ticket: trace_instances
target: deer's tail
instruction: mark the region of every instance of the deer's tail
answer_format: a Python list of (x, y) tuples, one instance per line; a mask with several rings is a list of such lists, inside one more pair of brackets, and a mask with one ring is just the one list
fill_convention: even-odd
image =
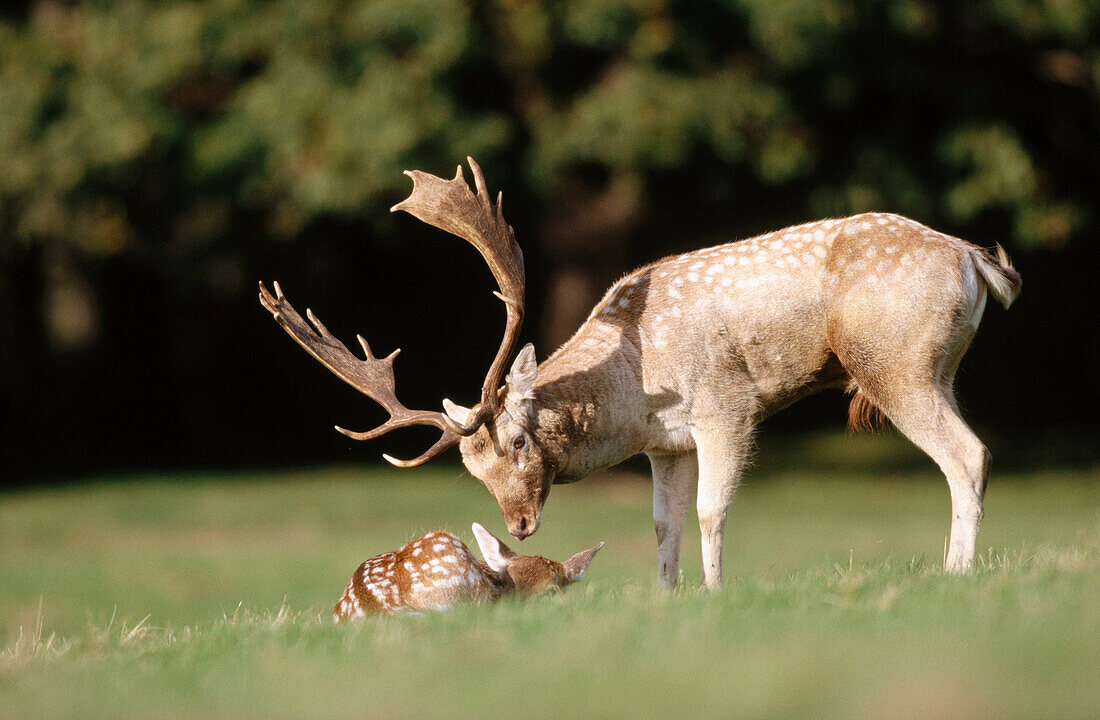
[(1020, 292), (1022, 283), (1020, 275), (1013, 266), (1006, 251), (998, 243), (994, 251), (974, 247), (971, 251), (971, 256), (977, 270), (985, 282), (992, 296), (1007, 309), (1018, 296)]
[(848, 429), (853, 432), (869, 431), (879, 427), (886, 427), (888, 419), (883, 411), (878, 407), (856, 386), (854, 394), (849, 404), (848, 419)]

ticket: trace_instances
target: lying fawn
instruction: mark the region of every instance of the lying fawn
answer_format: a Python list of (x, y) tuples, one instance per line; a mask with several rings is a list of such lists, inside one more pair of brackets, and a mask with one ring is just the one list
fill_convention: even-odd
[(538, 556), (520, 556), (479, 524), (473, 522), (472, 529), (485, 560), (480, 562), (460, 539), (445, 531), (432, 531), (408, 543), (395, 552), (384, 553), (365, 562), (357, 569), (333, 611), (334, 622), (376, 614), (391, 614), (404, 610), (420, 611), (445, 609), (461, 601), (494, 601), (506, 593), (517, 592), (533, 596), (541, 595), (554, 588), (566, 586), (580, 580), (590, 561), (604, 543), (578, 553), (561, 563)]

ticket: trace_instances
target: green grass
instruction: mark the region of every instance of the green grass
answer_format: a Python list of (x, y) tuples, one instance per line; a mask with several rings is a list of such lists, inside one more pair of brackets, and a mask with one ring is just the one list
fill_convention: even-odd
[(949, 511), (947, 486), (932, 467), (888, 435), (875, 438), (821, 438), (766, 448), (734, 504), (726, 545), (727, 586), (715, 594), (699, 590), (698, 529), (688, 523), (681, 588), (671, 594), (656, 587), (650, 484), (624, 472), (553, 489), (539, 533), (516, 548), (557, 558), (606, 540), (581, 586), (537, 601), (466, 607), (448, 613), (378, 619), (333, 628), (327, 615), (357, 563), (433, 528), (451, 529), (473, 545), (469, 525), (474, 519), (504, 536), (499, 513), (489, 495), (455, 467), (403, 471), (332, 468), (263, 474), (132, 477), (0, 496), (0, 718), (385, 717), (743, 717), (748, 718), (1097, 717), (1100, 702), (1100, 468), (996, 472), (989, 489), (977, 571), (965, 577), (946, 577), (940, 570)]

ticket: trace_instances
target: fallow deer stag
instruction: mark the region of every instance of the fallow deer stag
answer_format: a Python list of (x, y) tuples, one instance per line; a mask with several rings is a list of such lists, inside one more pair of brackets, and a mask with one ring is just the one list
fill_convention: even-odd
[(296, 341), (342, 379), (386, 407), (392, 418), (376, 430), (359, 434), (336, 428), (353, 438), (368, 439), (410, 424), (431, 424), (443, 431), (440, 440), (415, 461), (388, 460), (401, 467), (416, 466), (458, 443), (465, 466), (496, 498), (512, 535), (521, 540), (537, 530), (551, 483), (568, 483), (642, 452), (652, 461), (659, 576), (668, 585), (677, 580), (681, 535), (693, 489), (702, 538), (703, 580), (709, 588), (720, 584), (724, 526), (757, 423), (801, 398), (829, 387), (854, 392), (848, 419), (855, 425), (880, 412), (939, 465), (951, 489), (952, 519), (946, 570), (963, 572), (972, 564), (991, 454), (961, 418), (952, 390), (956, 369), (977, 328), (989, 291), (1006, 309), (1020, 292), (1020, 277), (999, 245), (993, 253), (897, 215), (872, 213), (808, 223), (732, 243), (661, 259), (626, 275), (610, 288), (575, 335), (539, 366), (531, 344), (520, 350), (502, 387), (500, 377), (516, 343), (523, 312), (523, 260), (510, 227), (490, 201), (480, 168), (468, 157), (478, 192), (470, 193), (460, 168), (451, 182), (414, 170), (412, 195), (394, 207), (471, 242), (485, 256), (508, 311), (505, 334), (473, 410), (443, 400), (445, 413), (407, 410), (394, 397), (393, 356), (377, 360), (360, 336), (366, 359), (357, 359), (307, 311), (312, 328), (295, 312), (276, 284), (274, 296), (261, 284), (260, 301)]

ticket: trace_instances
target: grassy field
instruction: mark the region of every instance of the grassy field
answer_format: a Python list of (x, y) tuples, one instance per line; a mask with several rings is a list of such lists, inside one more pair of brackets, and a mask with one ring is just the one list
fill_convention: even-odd
[(327, 615), (357, 563), (432, 528), (450, 529), (473, 545), (469, 524), (476, 519), (504, 537), (503, 524), (491, 496), (454, 466), (408, 471), (329, 468), (262, 474), (127, 477), (0, 496), (0, 718), (231, 718), (434, 717), (1048, 718), (1100, 716), (1100, 465), (996, 472), (987, 497), (978, 570), (966, 577), (945, 577), (940, 570), (949, 510), (947, 487), (932, 465), (887, 435), (874, 438), (825, 437), (767, 448), (735, 502), (726, 545), (727, 584), (719, 593), (699, 590), (698, 529), (688, 523), (681, 588), (669, 594), (656, 587), (650, 487), (644, 476), (621, 472), (552, 490), (540, 532), (516, 549), (557, 559), (604, 540), (583, 584), (539, 601), (468, 607), (444, 614), (379, 619), (333, 628)]

